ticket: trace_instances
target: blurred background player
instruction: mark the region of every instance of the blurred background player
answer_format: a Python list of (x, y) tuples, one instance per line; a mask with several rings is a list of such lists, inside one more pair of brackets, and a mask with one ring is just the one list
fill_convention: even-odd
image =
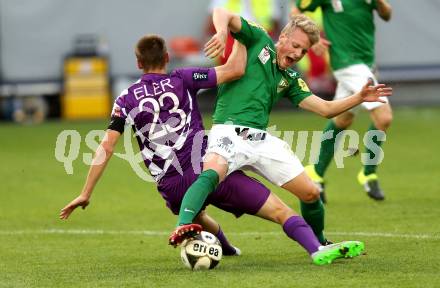
[(319, 190), (304, 172), (304, 168), (287, 143), (265, 132), (270, 112), (274, 103), (282, 97), (287, 97), (293, 104), (326, 117), (332, 117), (365, 101), (377, 101), (378, 97), (391, 95), (391, 88), (384, 88), (385, 85), (370, 86), (365, 85), (362, 91), (350, 97), (336, 101), (326, 101), (312, 94), (305, 83), (296, 72), (289, 68), (303, 57), (309, 48), (319, 40), (319, 30), (310, 19), (302, 15), (293, 17), (283, 30), (276, 45), (262, 27), (222, 8), (216, 8), (212, 17), (217, 32), (205, 46), (206, 56), (215, 57), (223, 53), (229, 29), (235, 38), (245, 44), (248, 58), (245, 75), (238, 80), (220, 86), (214, 112), (214, 124), (209, 134), (207, 154), (204, 160), (203, 172), (185, 194), (179, 214), (178, 226), (170, 236), (170, 242), (174, 241), (177, 235), (185, 233), (185, 226), (192, 222), (208, 196), (226, 176), (234, 171), (245, 167), (253, 170), (273, 183), (296, 195), (301, 201), (301, 209), (303, 217), (312, 228), (319, 241), (323, 244), (327, 241), (324, 236), (324, 208), (319, 197)]
[[(322, 9), (325, 33), (330, 41), (322, 40), (314, 46), (316, 51), (325, 51), (330, 43), (330, 60), (334, 75), (338, 82), (335, 99), (342, 99), (360, 90), (370, 78), (377, 82), (373, 71), (375, 67), (375, 34), (374, 9), (385, 22), (391, 19), (392, 7), (384, 0), (306, 0), (297, 0), (296, 4), (300, 11), (313, 11), (319, 7)], [(322, 141), (318, 163), (306, 167), (307, 172), (314, 182), (319, 185), (323, 201), (326, 201), (324, 186), (324, 176), (334, 154), (336, 134), (348, 128), (352, 123), (358, 107), (330, 119), (323, 131), (333, 133), (333, 137)], [(387, 98), (383, 97), (383, 102), (363, 103), (359, 105), (369, 111), (372, 121), (368, 131), (377, 130), (386, 132), (392, 121), (392, 110)], [(376, 173), (377, 165), (367, 163), (357, 176), (359, 182), (370, 197), (376, 200), (384, 200), (384, 193), (380, 187)], [(376, 156), (374, 152), (367, 148), (366, 150), (371, 160)], [(379, 147), (382, 143), (375, 135), (372, 140)]]

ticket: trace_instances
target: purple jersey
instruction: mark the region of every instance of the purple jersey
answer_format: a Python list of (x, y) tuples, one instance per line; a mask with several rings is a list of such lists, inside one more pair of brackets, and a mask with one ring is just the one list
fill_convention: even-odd
[(201, 115), (199, 111), (195, 97), (199, 89), (216, 87), (217, 82), (215, 68), (185, 68), (176, 70), (169, 74), (145, 74), (136, 82), (122, 93), (115, 101), (111, 117), (121, 117), (129, 124), (133, 126), (144, 161), (152, 176), (158, 181), (165, 176), (182, 175), (186, 169), (200, 167), (201, 154), (204, 150), (204, 129)]

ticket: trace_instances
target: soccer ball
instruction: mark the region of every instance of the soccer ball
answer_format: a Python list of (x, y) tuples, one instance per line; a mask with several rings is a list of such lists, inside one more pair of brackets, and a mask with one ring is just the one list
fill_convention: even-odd
[(192, 238), (186, 240), (182, 243), (181, 248), (181, 259), (184, 265), (188, 268), (194, 270), (201, 270), (212, 269), (217, 266), (222, 257), (222, 248), (220, 243), (218, 239), (212, 234), (203, 230), (201, 233)]

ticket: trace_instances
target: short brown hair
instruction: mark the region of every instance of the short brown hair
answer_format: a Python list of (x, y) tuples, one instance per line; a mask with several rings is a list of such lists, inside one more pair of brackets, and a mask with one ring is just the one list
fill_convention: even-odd
[(303, 14), (299, 14), (291, 17), (290, 21), (287, 24), (282, 30), (281, 32), (282, 34), (286, 34), (291, 32), (296, 28), (298, 28), (304, 31), (307, 35), (312, 46), (318, 42), (320, 37), (320, 32), (319, 28), (316, 23), (311, 20), (310, 18)]
[(167, 51), (164, 39), (157, 35), (145, 35), (138, 41), (135, 48), (135, 52), (137, 59), (142, 65), (144, 70), (148, 70), (152, 69), (161, 68), (165, 66), (166, 62), (166, 55)]

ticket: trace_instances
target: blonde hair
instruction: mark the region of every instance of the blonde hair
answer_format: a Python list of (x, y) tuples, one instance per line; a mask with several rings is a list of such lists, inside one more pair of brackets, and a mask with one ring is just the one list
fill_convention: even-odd
[(288, 34), (292, 32), (295, 28), (299, 28), (300, 29), (306, 33), (312, 46), (318, 42), (320, 38), (320, 30), (316, 23), (310, 19), (310, 18), (303, 14), (299, 14), (291, 17), (290, 21), (288, 22), (286, 26), (282, 29), (281, 34)]

